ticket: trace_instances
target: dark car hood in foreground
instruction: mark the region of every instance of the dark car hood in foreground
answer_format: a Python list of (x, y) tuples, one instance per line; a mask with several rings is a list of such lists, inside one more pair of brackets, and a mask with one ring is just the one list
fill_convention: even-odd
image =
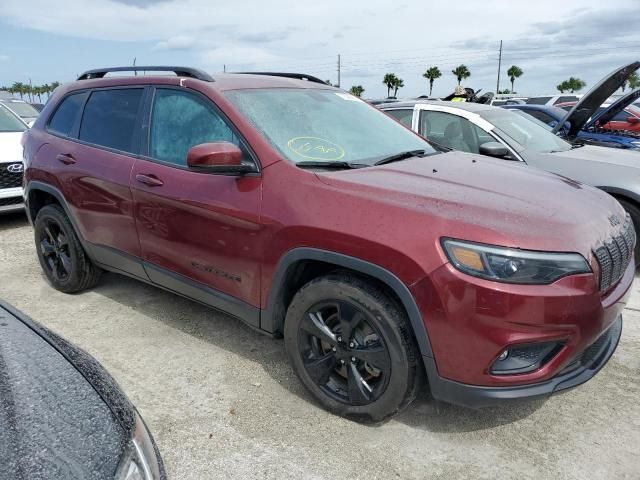
[(567, 134), (569, 138), (575, 137), (578, 133), (587, 123), (597, 110), (629, 77), (633, 73), (640, 67), (640, 62), (637, 61), (619, 68), (606, 77), (593, 87), (580, 100), (569, 112), (563, 121), (558, 124), (552, 131), (557, 134), (567, 120), (572, 125)]
[[(422, 158), (415, 158), (386, 165), (318, 175), (324, 182), (397, 206), (402, 209), (427, 213), (424, 230), (443, 236), (450, 236), (487, 243), (500, 241), (505, 246), (547, 251), (575, 251), (589, 257), (594, 246), (608, 238), (613, 233), (609, 217), (616, 214), (623, 222), (625, 213), (618, 203), (606, 193), (566, 178), (528, 167), (522, 162), (508, 162), (478, 155), (450, 152)], [(397, 228), (402, 231), (402, 217)]]
[(44, 328), (27, 319), (18, 320), (19, 313), (0, 301), (0, 479), (113, 479), (121, 457), (131, 434), (135, 411), (113, 380), (91, 356)]

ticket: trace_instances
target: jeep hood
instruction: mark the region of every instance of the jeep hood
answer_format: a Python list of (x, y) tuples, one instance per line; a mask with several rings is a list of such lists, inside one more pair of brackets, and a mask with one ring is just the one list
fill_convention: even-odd
[(554, 127), (553, 133), (557, 134), (559, 130), (567, 121), (572, 125), (566, 135), (570, 138), (574, 138), (580, 130), (584, 128), (587, 123), (597, 110), (628, 78), (633, 73), (640, 67), (640, 62), (636, 61), (625, 66), (619, 68), (603, 79), (586, 93), (580, 100), (568, 113), (565, 118)]
[(373, 212), (365, 212), (375, 216), (375, 202), (397, 205), (399, 217), (406, 221), (424, 218), (425, 238), (429, 235), (447, 236), (485, 243), (493, 243), (515, 248), (549, 251), (579, 252), (589, 259), (593, 248), (611, 236), (613, 230), (608, 218), (615, 214), (623, 221), (625, 212), (613, 198), (601, 191), (578, 182), (515, 162), (511, 163), (482, 156), (457, 152), (449, 152), (422, 158), (414, 158), (382, 166), (316, 174), (320, 180), (335, 187), (369, 199)]

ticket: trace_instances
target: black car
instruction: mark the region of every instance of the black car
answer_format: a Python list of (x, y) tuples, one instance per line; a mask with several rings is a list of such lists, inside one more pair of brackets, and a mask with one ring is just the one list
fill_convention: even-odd
[(166, 476), (160, 455), (153, 439), (141, 417), (114, 380), (93, 357), (8, 305), (0, 301), (0, 479), (25, 480), (65, 479), (128, 480), (165, 480)]

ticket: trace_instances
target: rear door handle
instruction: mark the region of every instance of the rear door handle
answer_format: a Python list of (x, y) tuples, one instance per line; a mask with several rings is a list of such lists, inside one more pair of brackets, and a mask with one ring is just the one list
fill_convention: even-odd
[(155, 187), (164, 185), (164, 182), (152, 174), (137, 174), (136, 176), (136, 180), (141, 183), (145, 184), (152, 187)]
[(66, 165), (71, 165), (76, 163), (76, 161), (74, 157), (70, 154), (58, 154), (56, 157), (57, 160)]

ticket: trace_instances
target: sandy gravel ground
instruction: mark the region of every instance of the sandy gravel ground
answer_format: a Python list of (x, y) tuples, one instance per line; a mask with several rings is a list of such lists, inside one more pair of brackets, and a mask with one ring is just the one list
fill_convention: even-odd
[(97, 289), (76, 295), (66, 295), (53, 290), (43, 278), (34, 251), (31, 229), (23, 215), (0, 216), (0, 297), (91, 353), (113, 374), (143, 415), (154, 434), (172, 479), (432, 479), (640, 479), (640, 282), (636, 281), (631, 302), (626, 311), (622, 342), (609, 364), (589, 383), (548, 400), (512, 407), (475, 412), (431, 401), (427, 392), (404, 412), (381, 426), (365, 426), (336, 417), (320, 409), (303, 389), (287, 363), (282, 342), (260, 335), (225, 315), (144, 284), (113, 274), (105, 275)]

